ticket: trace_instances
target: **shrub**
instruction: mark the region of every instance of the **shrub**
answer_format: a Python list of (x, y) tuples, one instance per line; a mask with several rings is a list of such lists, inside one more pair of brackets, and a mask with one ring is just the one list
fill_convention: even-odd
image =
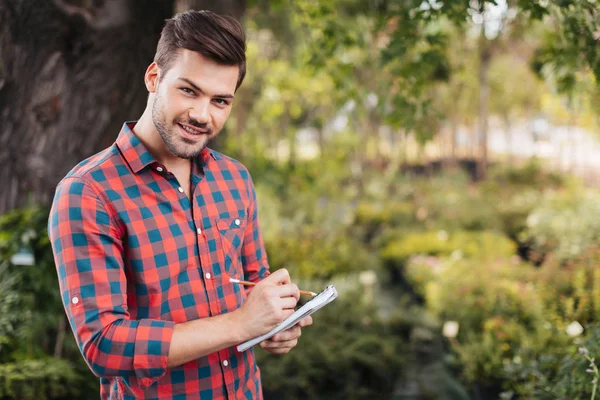
[(522, 236), (522, 240), (527, 240), (531, 242), (535, 250), (543, 257), (551, 253), (563, 262), (573, 259), (588, 249), (600, 246), (600, 195), (591, 192), (583, 193), (571, 193), (567, 192), (546, 196), (540, 205), (534, 209), (527, 219), (527, 228)]
[[(495, 386), (504, 388), (503, 398), (569, 398), (573, 397), (543, 397), (542, 389), (552, 387), (566, 356), (576, 348), (574, 341), (567, 333), (567, 326), (576, 321), (584, 325), (596, 321), (600, 313), (600, 274), (597, 267), (600, 262), (600, 251), (588, 253), (567, 265), (548, 261), (538, 269), (526, 263), (501, 261), (482, 263), (475, 260), (431, 257), (412, 257), (406, 265), (407, 280), (425, 298), (427, 308), (442, 321), (457, 321), (460, 326), (458, 336), (450, 341), (452, 351), (457, 355), (456, 366), (462, 370), (465, 381), (471, 384)], [(575, 393), (577, 386), (563, 388), (564, 393)]]
[(561, 360), (560, 367), (555, 374), (543, 378), (535, 382), (534, 388), (536, 397), (543, 400), (548, 399), (561, 399), (580, 400), (593, 398), (592, 393), (598, 396), (600, 388), (598, 388), (600, 375), (598, 368), (598, 358), (600, 354), (600, 327), (597, 325), (588, 326), (588, 333), (576, 351), (574, 350), (570, 352)]
[[(98, 381), (88, 369), (70, 332), (60, 297), (53, 257), (47, 233), (48, 208), (43, 207), (23, 208), (0, 216), (0, 399), (47, 399), (62, 400), (87, 399), (98, 394)], [(32, 251), (34, 258), (34, 265), (14, 265), (11, 260), (13, 255), (23, 248)], [(64, 342), (61, 348), (63, 359), (51, 357), (54, 353), (56, 345), (63, 334)]]
[(499, 258), (509, 258), (515, 254), (515, 244), (504, 236), (493, 232), (480, 232), (462, 231), (451, 233), (442, 230), (408, 234), (387, 244), (381, 251), (382, 260), (389, 266), (403, 267), (407, 260), (414, 255), (426, 255), (442, 257), (453, 255), (460, 258), (474, 258), (480, 260), (491, 260)]
[(73, 368), (68, 361), (54, 358), (42, 358), (44, 359), (24, 360), (19, 362), (0, 364), (0, 400), (70, 400), (77, 398), (81, 395), (82, 377)]
[[(28, 357), (38, 357), (48, 353), (54, 346), (52, 340), (55, 336), (59, 321), (64, 316), (64, 312), (59, 292), (55, 266), (47, 232), (48, 208), (28, 208), (7, 213), (0, 217), (0, 268), (1, 292), (0, 308), (10, 309), (10, 314), (0, 318), (0, 337), (4, 337), (4, 344), (0, 349), (0, 361), (13, 361), (11, 353), (16, 352), (26, 353)], [(34, 256), (33, 265), (12, 265), (11, 258), (22, 249), (29, 250)]]
[(376, 237), (380, 235), (387, 229), (408, 229), (413, 228), (416, 224), (416, 208), (410, 203), (405, 201), (403, 202), (398, 202), (378, 204), (372, 202), (368, 203), (364, 202), (359, 204), (355, 211), (353, 226), (360, 231), (360, 237), (368, 243), (373, 241)]
[(283, 234), (266, 242), (270, 266), (273, 271), (285, 267), (295, 279), (329, 279), (337, 274), (346, 274), (366, 269), (377, 269), (379, 265), (376, 255), (367, 250), (364, 244), (341, 232), (333, 235), (324, 234), (317, 226), (307, 226), (294, 233)]
[(523, 166), (513, 167), (499, 166), (491, 170), (488, 183), (493, 185), (506, 186), (535, 188), (540, 190), (550, 188), (559, 188), (564, 186), (567, 182), (567, 176), (544, 169), (540, 161), (535, 159), (529, 159)]
[(308, 399), (351, 399), (388, 398), (392, 392), (396, 381), (401, 374), (406, 363), (407, 352), (403, 341), (395, 333), (391, 325), (379, 318), (375, 307), (356, 300), (361, 297), (360, 292), (348, 292), (314, 315), (314, 325), (303, 329), (303, 334), (296, 348), (288, 354), (283, 356), (269, 355), (258, 347), (256, 351), (262, 375), (265, 398)]

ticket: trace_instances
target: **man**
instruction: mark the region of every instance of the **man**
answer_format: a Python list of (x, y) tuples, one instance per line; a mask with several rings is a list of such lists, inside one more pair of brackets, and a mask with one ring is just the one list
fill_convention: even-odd
[[(137, 123), (125, 123), (114, 145), (77, 165), (58, 185), (49, 221), (49, 228), (64, 306), (80, 350), (91, 370), (101, 379), (101, 399), (262, 399), (260, 374), (252, 350), (237, 353), (235, 345), (267, 332), (292, 313), (300, 294), (284, 269), (270, 275), (258, 220), (255, 191), (248, 171), (238, 162), (206, 147), (222, 128), (231, 111), (235, 93), (245, 76), (245, 39), (243, 29), (234, 19), (204, 11), (189, 11), (166, 21), (154, 60), (144, 75), (149, 95), (145, 111)], [(310, 316), (295, 327), (260, 344), (274, 354), (286, 353), (296, 345), (301, 327), (312, 324)], [(260, 282), (249, 292), (229, 281), (230, 277)]]

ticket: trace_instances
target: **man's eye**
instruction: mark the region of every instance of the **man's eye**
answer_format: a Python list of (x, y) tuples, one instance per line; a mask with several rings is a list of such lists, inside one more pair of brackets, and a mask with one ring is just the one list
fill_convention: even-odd
[(181, 88), (180, 90), (187, 94), (191, 94), (191, 95), (195, 94), (194, 91), (188, 88)]
[(218, 104), (222, 106), (225, 106), (229, 104), (228, 101), (227, 101), (223, 99), (215, 99), (214, 101)]

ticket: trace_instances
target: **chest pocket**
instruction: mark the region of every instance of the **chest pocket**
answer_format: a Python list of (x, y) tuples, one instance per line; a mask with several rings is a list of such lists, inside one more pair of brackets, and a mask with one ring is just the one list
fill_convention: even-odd
[(239, 279), (243, 279), (243, 267), (241, 261), (241, 251), (247, 222), (246, 219), (246, 213), (243, 209), (236, 214), (229, 218), (221, 218), (217, 219), (216, 223), (220, 238), (221, 245), (225, 260), (225, 267), (228, 274), (232, 277)]

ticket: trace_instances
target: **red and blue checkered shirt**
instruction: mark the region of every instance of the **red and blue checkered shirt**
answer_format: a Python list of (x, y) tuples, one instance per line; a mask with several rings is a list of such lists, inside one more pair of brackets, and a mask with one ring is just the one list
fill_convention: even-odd
[(91, 369), (100, 379), (101, 399), (262, 399), (260, 374), (252, 350), (240, 353), (233, 346), (174, 368), (167, 369), (167, 360), (174, 324), (231, 312), (241, 306), (247, 294), (243, 287), (229, 282), (229, 277), (257, 281), (268, 275), (268, 265), (258, 221), (255, 190), (247, 169), (239, 162), (207, 148), (192, 162), (191, 199), (187, 197), (174, 175), (155, 159), (132, 131), (135, 123), (126, 123), (112, 146), (76, 166), (58, 185), (49, 219), (49, 233), (54, 253), (62, 298), (69, 321), (82, 354)]

